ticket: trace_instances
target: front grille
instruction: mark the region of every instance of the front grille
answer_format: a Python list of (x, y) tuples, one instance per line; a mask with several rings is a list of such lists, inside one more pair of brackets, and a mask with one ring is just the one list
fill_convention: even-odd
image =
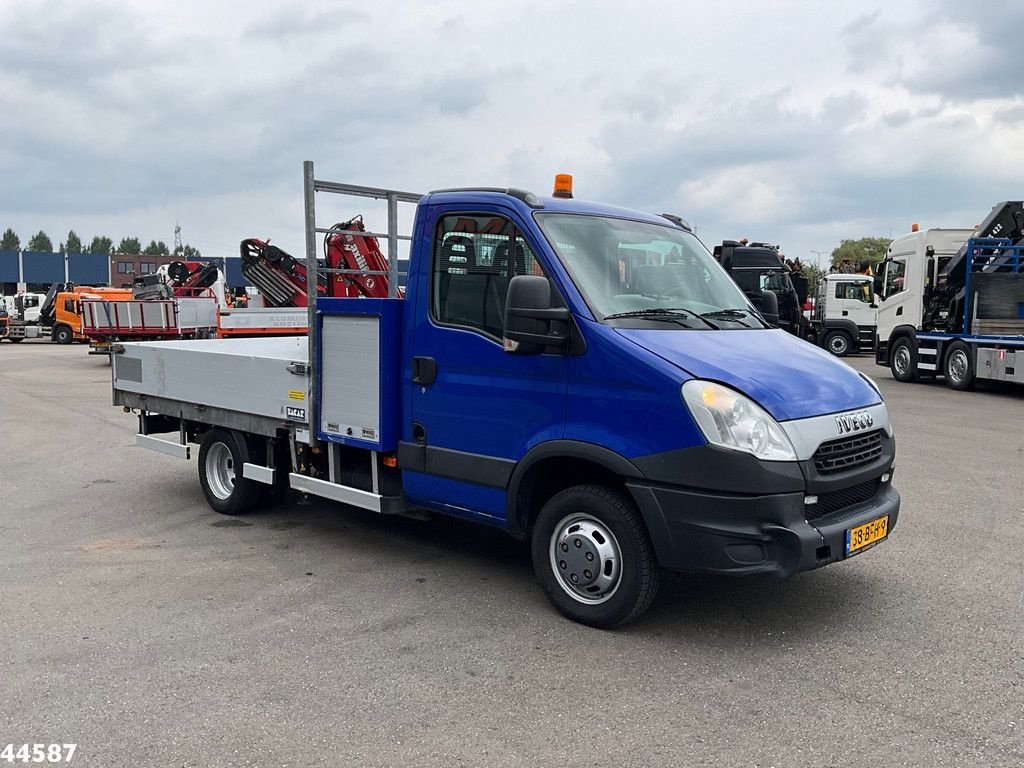
[(881, 478), (876, 478), (836, 491), (818, 494), (818, 500), (816, 504), (809, 504), (805, 506), (805, 516), (808, 521), (818, 520), (852, 506), (869, 500), (877, 494), (881, 485)]
[(827, 475), (850, 470), (870, 463), (882, 455), (882, 430), (877, 430), (866, 434), (837, 439), (825, 442), (820, 445), (813, 458), (817, 472), (822, 475)]

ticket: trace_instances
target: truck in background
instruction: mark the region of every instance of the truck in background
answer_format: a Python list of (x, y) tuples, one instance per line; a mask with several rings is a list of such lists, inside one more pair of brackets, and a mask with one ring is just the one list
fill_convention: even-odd
[[(305, 163), (306, 275), (318, 281), (316, 194), (339, 194), (388, 200), (388, 297), (319, 297), (308, 291), (309, 337), (127, 343), (113, 359), (113, 404), (138, 414), (138, 445), (187, 460), (198, 442), (199, 481), (210, 507), (226, 515), (251, 512), (272, 489), (287, 488), (386, 514), (444, 513), (499, 528), (531, 544), (535, 573), (548, 600), (566, 617), (597, 627), (614, 627), (632, 620), (653, 602), (661, 569), (692, 572), (789, 575), (855, 557), (885, 540), (897, 523), (900, 499), (892, 484), (895, 445), (886, 407), (875, 384), (824, 351), (767, 325), (698, 238), (670, 218), (572, 199), (571, 181), (559, 176), (551, 198), (505, 187), (442, 190), (423, 195), (318, 180)], [(398, 203), (415, 203), (407, 291), (398, 296)]]
[[(714, 256), (737, 284), (753, 305), (770, 324), (802, 338), (807, 335), (807, 321), (803, 314), (803, 306), (807, 298), (807, 282), (803, 275), (795, 275), (784, 262), (775, 246), (758, 242), (746, 244), (740, 241), (727, 240), (714, 247)], [(802, 292), (797, 290), (797, 281), (802, 286)]]
[(875, 276), (875, 290), (879, 299), (876, 364), (889, 367), (895, 380), (905, 382), (941, 375), (950, 387), (961, 390), (971, 388), (977, 379), (1024, 382), (1024, 201), (998, 203), (980, 225), (973, 229), (912, 228), (911, 232), (893, 241)]
[(49, 328), (50, 339), (59, 344), (69, 344), (75, 342), (86, 342), (88, 338), (83, 331), (82, 314), (82, 299), (103, 300), (111, 300), (128, 299), (132, 297), (132, 290), (122, 288), (76, 286), (70, 284), (57, 284), (57, 289), (53, 288), (41, 308), (40, 321), (41, 326)]
[(872, 277), (867, 275), (843, 273), (832, 273), (823, 276), (817, 287), (817, 293), (809, 327), (809, 338), (836, 356), (842, 357), (852, 353), (872, 351), (874, 347), (877, 319), (877, 314)]

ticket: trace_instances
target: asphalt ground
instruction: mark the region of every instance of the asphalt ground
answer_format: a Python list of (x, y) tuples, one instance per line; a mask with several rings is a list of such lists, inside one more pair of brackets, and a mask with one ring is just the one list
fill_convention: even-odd
[(76, 743), (73, 765), (97, 766), (1024, 766), (1022, 515), (1024, 511), (1024, 390), (1002, 388), (959, 394), (940, 384), (900, 385), (865, 356), (850, 362), (877, 379), (889, 402), (898, 442), (896, 484), (904, 496), (900, 523), (888, 542), (856, 558), (787, 580), (670, 576), (650, 612), (625, 629), (608, 633), (576, 625), (554, 613), (535, 584), (526, 547), (490, 530), (454, 521), (386, 518), (328, 503), (283, 504), (243, 519), (220, 517), (204, 504), (193, 463), (133, 448), (135, 419), (110, 406), (109, 366), (79, 346), (0, 344), (0, 743)]

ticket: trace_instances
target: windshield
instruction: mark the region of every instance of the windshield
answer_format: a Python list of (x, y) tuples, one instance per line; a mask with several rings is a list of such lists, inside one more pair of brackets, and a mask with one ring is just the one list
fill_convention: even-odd
[[(749, 305), (743, 293), (695, 236), (678, 228), (622, 219), (573, 214), (537, 213), (536, 219), (598, 320), (631, 312), (678, 309), (697, 314), (715, 313), (724, 310), (748, 310)], [(761, 327), (748, 319), (745, 324)], [(703, 322), (700, 327), (716, 327)]]

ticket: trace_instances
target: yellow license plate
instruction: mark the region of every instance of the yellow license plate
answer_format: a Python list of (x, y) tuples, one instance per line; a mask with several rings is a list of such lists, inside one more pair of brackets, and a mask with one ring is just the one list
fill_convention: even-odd
[(846, 554), (850, 555), (882, 540), (887, 537), (889, 517), (886, 515), (854, 528), (847, 530), (845, 541)]

